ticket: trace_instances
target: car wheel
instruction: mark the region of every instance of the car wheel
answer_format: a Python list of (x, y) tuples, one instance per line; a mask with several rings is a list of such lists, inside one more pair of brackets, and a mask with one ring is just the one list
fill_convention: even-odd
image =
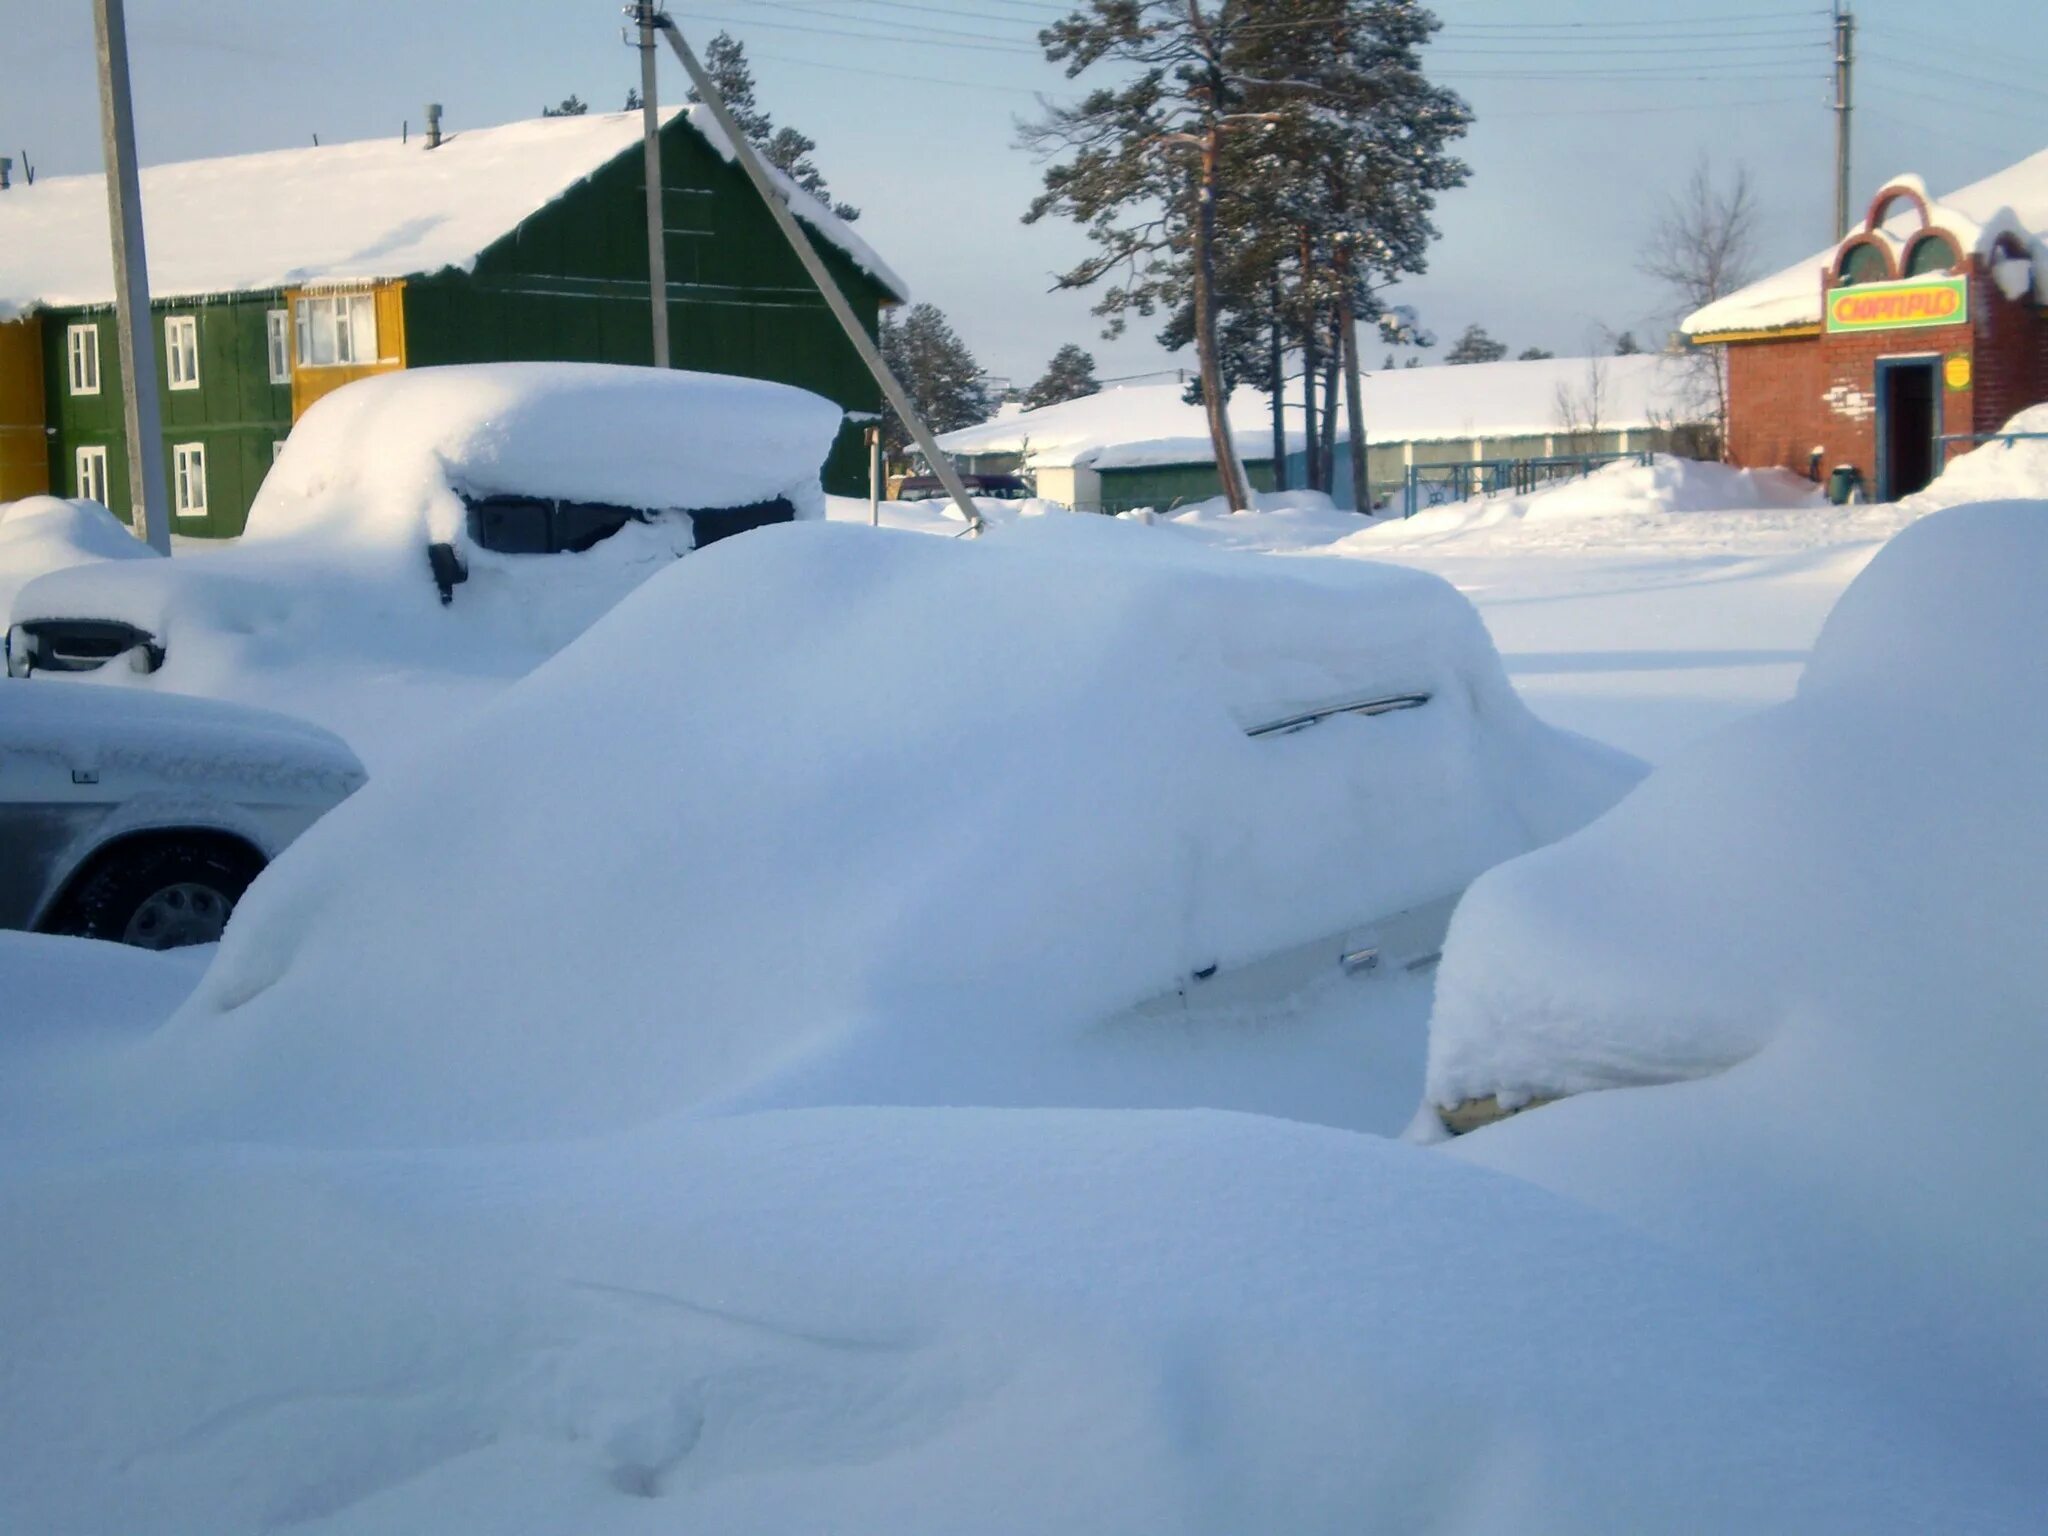
[(210, 841), (154, 842), (130, 851), (118, 851), (92, 871), (67, 898), (58, 917), (49, 926), (53, 932), (120, 942), (157, 950), (218, 942), (237, 902), (264, 865), (252, 851)]

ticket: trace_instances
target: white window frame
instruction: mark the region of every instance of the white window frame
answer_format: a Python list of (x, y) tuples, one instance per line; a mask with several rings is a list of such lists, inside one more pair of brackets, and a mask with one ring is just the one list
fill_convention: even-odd
[(292, 332), (289, 312), (284, 309), (271, 309), (266, 312), (266, 330), (269, 382), (274, 385), (286, 385), (291, 382), (292, 348)]
[(172, 390), (196, 390), (200, 386), (196, 315), (167, 316), (164, 327), (167, 387)]
[(208, 515), (205, 444), (193, 442), (172, 445), (174, 513), (179, 517), (196, 518)]
[(89, 322), (69, 325), (67, 330), (70, 394), (74, 396), (97, 396), (100, 392), (98, 324)]
[(75, 493), (78, 498), (93, 500), (104, 506), (108, 504), (107, 477), (108, 454), (105, 446), (82, 446), (76, 449), (74, 457)]
[(295, 299), (293, 321), (299, 367), (362, 366), (380, 361), (375, 293), (355, 292), (304, 296)]

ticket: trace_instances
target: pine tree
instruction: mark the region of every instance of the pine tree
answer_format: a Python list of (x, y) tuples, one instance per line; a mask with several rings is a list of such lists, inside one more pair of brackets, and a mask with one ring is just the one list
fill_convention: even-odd
[(1044, 53), (1073, 79), (1101, 64), (1120, 77), (1116, 85), (1097, 87), (1072, 106), (1048, 106), (1041, 121), (1023, 128), (1024, 143), (1050, 157), (1042, 191), (1025, 214), (1026, 224), (1057, 213), (1085, 227), (1098, 250), (1056, 279), (1060, 288), (1088, 288), (1116, 274), (1095, 310), (1108, 321), (1106, 334), (1120, 334), (1129, 312), (1145, 316), (1186, 303), (1196, 352), (1202, 399), (1224, 497), (1234, 509), (1251, 505), (1250, 487), (1231, 432), (1221, 360), (1219, 277), (1222, 253), (1221, 208), (1229, 195), (1225, 166), (1225, 140), (1270, 121), (1266, 115), (1243, 110), (1244, 88), (1225, 60), (1235, 16), (1246, 7), (1224, 0), (1092, 0), (1038, 34)]
[(643, 109), (644, 103), (637, 86), (629, 88), (624, 104), (623, 111), (637, 111)]
[(560, 117), (585, 115), (588, 111), (588, 105), (578, 95), (572, 94), (563, 99), (556, 107), (543, 106), (542, 117)]
[(1495, 362), (1504, 359), (1508, 352), (1507, 346), (1491, 337), (1481, 325), (1469, 324), (1447, 355), (1444, 361), (1454, 365)]
[(1052, 357), (1044, 374), (1022, 397), (1023, 408), (1031, 409), (1096, 394), (1101, 387), (1095, 376), (1095, 363), (1091, 354), (1076, 344), (1070, 343), (1061, 346)]
[[(925, 302), (913, 306), (900, 322), (891, 311), (884, 311), (879, 342), (883, 357), (934, 435), (983, 422), (993, 413), (993, 402), (981, 367), (938, 308)], [(884, 422), (884, 444), (891, 455), (900, 457), (908, 447), (908, 436), (892, 413)]]
[(1638, 355), (1642, 349), (1631, 331), (1625, 330), (1616, 337), (1613, 344), (1613, 353), (1617, 356)]
[[(859, 208), (833, 199), (823, 175), (809, 158), (817, 143), (788, 125), (778, 128), (757, 100), (755, 83), (743, 43), (722, 29), (705, 46), (702, 62), (734, 120), (761, 155), (803, 189), (827, 205), (840, 219), (851, 222), (859, 218)], [(702, 99), (693, 85), (687, 99), (694, 103)]]
[[(1440, 25), (1431, 12), (1409, 0), (1265, 0), (1246, 6), (1231, 49), (1231, 65), (1247, 84), (1247, 104), (1273, 113), (1271, 130), (1239, 141), (1252, 163), (1241, 180), (1254, 190), (1248, 206), (1253, 220), (1280, 224), (1262, 243), (1277, 254), (1272, 282), (1294, 281), (1286, 318), (1301, 342), (1312, 426), (1316, 385), (1322, 384), (1321, 440), (1333, 445), (1336, 377), (1343, 379), (1352, 469), (1362, 507), (1368, 498), (1358, 327), (1373, 324), (1393, 344), (1432, 344), (1411, 310), (1387, 308), (1380, 294), (1393, 282), (1425, 270), (1436, 193), (1463, 184), (1469, 169), (1449, 151), (1470, 123), (1470, 112), (1454, 93), (1431, 84), (1422, 73), (1419, 51)], [(1311, 456), (1315, 483), (1330, 484), (1329, 448)]]
[(1532, 346), (1517, 354), (1517, 360), (1545, 360), (1554, 359), (1555, 355), (1552, 351)]

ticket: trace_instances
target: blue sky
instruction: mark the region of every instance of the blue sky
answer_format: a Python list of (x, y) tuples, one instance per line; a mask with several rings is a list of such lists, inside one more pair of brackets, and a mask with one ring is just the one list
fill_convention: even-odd
[[(1465, 146), (1472, 182), (1443, 200), (1430, 271), (1398, 294), (1446, 338), (1475, 319), (1512, 345), (1579, 351), (1599, 326), (1655, 333), (1658, 296), (1634, 271), (1634, 255), (1666, 189), (1702, 152), (1753, 171), (1766, 215), (1766, 266), (1793, 261), (1826, 243), (1831, 212), (1832, 141), (1825, 6), (1769, 0), (1673, 0), (1655, 7), (1609, 0), (1444, 0), (1428, 68), (1470, 101), (1479, 119)], [(1099, 342), (1088, 296), (1048, 292), (1051, 276), (1084, 248), (1072, 227), (1018, 223), (1040, 173), (1014, 142), (1015, 121), (1036, 111), (1035, 95), (1075, 89), (1032, 45), (1034, 31), (1062, 9), (1051, 0), (670, 0), (679, 24), (699, 43), (723, 25), (747, 40), (767, 109), (813, 136), (835, 191), (865, 209), (861, 228), (922, 296), (942, 305), (989, 369), (1027, 381), (1069, 339), (1095, 349), (1104, 376), (1170, 365), (1142, 325), (1117, 343)], [(451, 129), (524, 117), (573, 90), (598, 108), (617, 108), (638, 73), (615, 0), (343, 0), (129, 0), (140, 149), (144, 163), (394, 133), (431, 98), (445, 103)], [(2035, 0), (1869, 0), (1861, 6), (1853, 175), (1859, 203), (1893, 172), (1917, 169), (1935, 189), (1963, 184), (2048, 144), (2048, 42)], [(28, 155), (48, 175), (98, 168), (89, 0), (0, 0), (0, 152)], [(680, 95), (680, 69), (665, 62), (664, 95)]]

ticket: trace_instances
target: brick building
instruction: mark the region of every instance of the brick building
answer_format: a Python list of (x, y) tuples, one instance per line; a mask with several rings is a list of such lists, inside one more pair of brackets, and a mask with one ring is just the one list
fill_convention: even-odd
[(1889, 501), (1922, 488), (1952, 454), (1969, 450), (1961, 435), (1994, 431), (2020, 409), (2048, 399), (2048, 149), (1938, 200), (1913, 176), (1897, 177), (1878, 190), (1862, 220), (1832, 248), (1693, 313), (1683, 327), (1694, 342), (1726, 344), (1729, 458), (1746, 468), (1773, 465), (1822, 476), (1843, 465), (1855, 468), (1866, 495)]

